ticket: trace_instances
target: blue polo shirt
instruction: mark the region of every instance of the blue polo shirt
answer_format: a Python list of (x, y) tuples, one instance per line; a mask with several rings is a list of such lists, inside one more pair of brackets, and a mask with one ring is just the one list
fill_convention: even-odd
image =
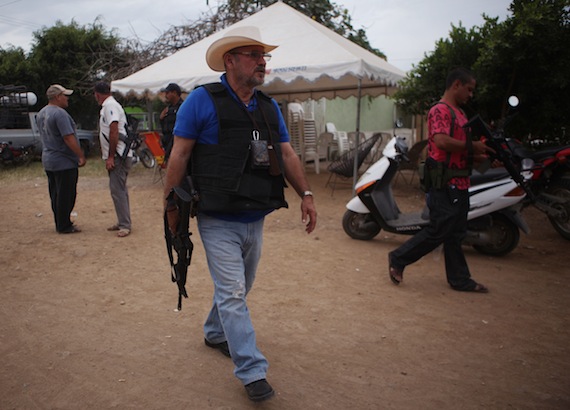
[[(203, 87), (199, 87), (192, 91), (188, 97), (183, 103), (178, 112), (174, 129), (174, 135), (183, 138), (195, 139), (200, 144), (214, 144), (218, 143), (219, 125), (215, 105), (208, 91)], [(290, 142), (289, 133), (280, 109), (276, 101), (272, 99), (274, 105), (277, 112), (279, 124), (279, 142)], [(226, 87), (230, 94), (239, 104), (243, 104), (228, 84), (225, 73), (221, 77), (221, 83)], [(252, 112), (257, 109), (257, 90), (255, 90), (254, 95), (247, 107), (248, 111)]]
[[(214, 102), (207, 90), (203, 86), (193, 90), (183, 103), (177, 114), (173, 135), (183, 138), (194, 139), (199, 144), (217, 144), (219, 133), (219, 123)], [(272, 209), (267, 211), (247, 211), (234, 214), (206, 213), (210, 216), (229, 221), (252, 222), (259, 220), (272, 211)], [(279, 142), (289, 142), (290, 138), (289, 133), (280, 109), (276, 101), (272, 99), (274, 105), (277, 112), (279, 124)], [(229, 85), (226, 78), (226, 74), (221, 75), (221, 82), (226, 88), (230, 94), (239, 104), (243, 104)], [(259, 92), (255, 89), (253, 97), (247, 107), (248, 111), (252, 112), (256, 110), (258, 105), (257, 94)]]

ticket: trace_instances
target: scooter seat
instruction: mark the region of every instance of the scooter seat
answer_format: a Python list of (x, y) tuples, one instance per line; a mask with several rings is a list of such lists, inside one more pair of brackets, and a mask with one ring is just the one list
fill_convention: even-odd
[(545, 160), (552, 157), (556, 156), (557, 153), (563, 150), (570, 148), (570, 145), (562, 146), (558, 146), (546, 148), (536, 151), (528, 149), (521, 145), (515, 145), (511, 148), (515, 156), (520, 159), (529, 158), (533, 160), (537, 163), (543, 162)]
[(503, 166), (498, 168), (492, 168), (483, 173), (477, 172), (479, 171), (474, 170), (470, 178), (472, 187), (473, 186), (495, 181), (500, 179), (507, 178), (511, 175), (509, 173)]
[(536, 162), (542, 162), (547, 159), (553, 157), (555, 157), (557, 153), (563, 150), (570, 148), (570, 144), (566, 146), (560, 146), (549, 148), (544, 149), (533, 153), (528, 157), (532, 159)]

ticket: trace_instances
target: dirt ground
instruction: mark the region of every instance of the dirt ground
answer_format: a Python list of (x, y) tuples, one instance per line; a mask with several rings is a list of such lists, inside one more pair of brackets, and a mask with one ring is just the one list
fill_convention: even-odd
[[(234, 373), (231, 361), (203, 344), (202, 325), (211, 303), (212, 287), (195, 222), (191, 220), (195, 249), (187, 287), (189, 294), (181, 312), (175, 312), (177, 291), (170, 277), (162, 230), (161, 183), (154, 181), (152, 170), (137, 169), (129, 180), (134, 233), (122, 240), (105, 229), (115, 221), (106, 178), (80, 176), (76, 222), (84, 231), (74, 235), (56, 235), (49, 203), (46, 178), (40, 177), (18, 182), (0, 182), (2, 222), (0, 229), (0, 409), (430, 409), (570, 409), (570, 351), (568, 242), (558, 236), (543, 215), (530, 208), (523, 212), (532, 231), (508, 257), (486, 257), (467, 247), (466, 253), (473, 276), (492, 290), (487, 295), (453, 292), (445, 282), (443, 259), (436, 251), (406, 270), (405, 282), (396, 288), (386, 273), (387, 253), (408, 238), (383, 232), (368, 243), (351, 239), (344, 233), (340, 222), (351, 190), (324, 188), (329, 174), (309, 174), (319, 214), (318, 229), (307, 236), (300, 221), (299, 200), (288, 192), (290, 209), (276, 212), (266, 219), (264, 253), (249, 304), (260, 347), (270, 362), (268, 379), (277, 392), (272, 400), (259, 404), (250, 403)], [(419, 190), (399, 181), (395, 191), (399, 202), (407, 205), (421, 201)]]

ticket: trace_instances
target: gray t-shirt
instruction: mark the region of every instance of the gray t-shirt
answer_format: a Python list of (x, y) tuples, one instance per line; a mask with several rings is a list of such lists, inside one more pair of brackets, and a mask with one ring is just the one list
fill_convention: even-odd
[(52, 105), (46, 105), (38, 114), (36, 119), (43, 147), (42, 154), (42, 162), (46, 171), (59, 171), (76, 168), (78, 167), (78, 157), (66, 144), (63, 137), (74, 133), (77, 140), (76, 131), (76, 124), (72, 118), (65, 109)]

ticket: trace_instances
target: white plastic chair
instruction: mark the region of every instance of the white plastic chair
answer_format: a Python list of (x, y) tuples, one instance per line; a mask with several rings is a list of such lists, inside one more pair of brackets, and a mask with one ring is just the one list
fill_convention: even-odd
[(338, 150), (339, 156), (342, 155), (347, 152), (351, 149), (347, 131), (335, 131), (333, 134), (335, 137), (337, 141), (338, 145)]
[(326, 133), (332, 134), (333, 140), (330, 144), (328, 151), (329, 159), (335, 159), (347, 152), (351, 149), (349, 141), (348, 134), (346, 131), (338, 131), (334, 123), (328, 121), (325, 126)]

